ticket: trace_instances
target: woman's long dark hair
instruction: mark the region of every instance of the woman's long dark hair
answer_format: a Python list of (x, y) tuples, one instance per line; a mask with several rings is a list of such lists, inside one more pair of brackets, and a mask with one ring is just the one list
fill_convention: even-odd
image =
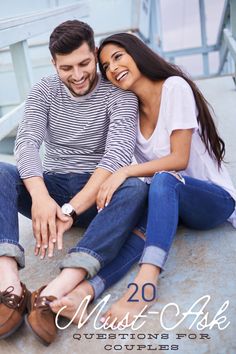
[(186, 80), (192, 89), (198, 110), (198, 116), (197, 118), (200, 125), (200, 136), (206, 147), (211, 157), (215, 158), (220, 168), (225, 154), (225, 145), (223, 140), (219, 137), (211, 114), (208, 107), (208, 103), (196, 85), (178, 66), (167, 62), (147, 46), (138, 38), (135, 35), (127, 33), (118, 33), (105, 38), (101, 43), (98, 52), (99, 66), (102, 74), (106, 79), (106, 74), (100, 62), (100, 54), (105, 45), (113, 43), (125, 49), (126, 52), (132, 57), (141, 73), (153, 81), (160, 80), (164, 80), (172, 76), (179, 76)]

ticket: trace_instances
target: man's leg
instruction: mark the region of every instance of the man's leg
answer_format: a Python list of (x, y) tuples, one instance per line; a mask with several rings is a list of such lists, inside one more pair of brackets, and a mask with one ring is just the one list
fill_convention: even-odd
[[(0, 306), (0, 338), (5, 338), (15, 332), (21, 324), (23, 320), (23, 315), (25, 311), (29, 293), (24, 284), (20, 283), (18, 268), (23, 268), (25, 263), (24, 258), (24, 252), (23, 248), (19, 243), (18, 210), (18, 198), (19, 190), (18, 188), (21, 183), (19, 174), (15, 166), (5, 163), (0, 163), (0, 183), (1, 187), (0, 200), (0, 282), (0, 295), (2, 300)], [(30, 207), (27, 202), (27, 199), (21, 203), (26, 213), (30, 213)]]
[[(74, 323), (78, 324), (78, 322), (83, 310), (83, 317), (87, 317), (87, 310), (86, 312), (82, 306), (79, 312), (77, 310), (83, 300), (86, 296), (90, 296), (90, 302), (95, 300), (107, 289), (119, 281), (122, 277), (126, 275), (133, 265), (138, 262), (142, 254), (145, 242), (145, 235), (135, 229), (128, 237), (115, 259), (113, 260), (100, 270), (96, 276), (90, 280), (84, 280), (74, 289), (68, 294), (60, 299), (56, 300), (50, 304), (52, 311), (56, 313), (60, 311), (60, 315), (72, 319)], [(61, 313), (60, 309), (66, 305), (66, 307)], [(77, 311), (76, 317), (74, 316)]]
[(114, 259), (130, 233), (133, 230), (146, 206), (148, 186), (137, 178), (129, 178), (118, 190), (114, 195), (112, 200), (106, 208), (96, 216), (90, 224), (83, 237), (76, 247), (72, 248), (69, 253), (62, 262), (62, 272), (43, 290), (42, 295), (45, 296), (53, 295), (59, 298), (72, 291), (85, 277), (93, 277), (103, 267)]
[[(18, 268), (23, 268), (25, 264), (24, 255), (24, 249), (19, 243), (18, 209), (18, 201), (19, 187), (21, 183), (20, 177), (16, 167), (6, 163), (0, 163), (0, 183), (1, 187), (0, 200), (0, 269), (1, 278), (0, 285), (0, 290), (4, 290), (9, 286), (14, 286), (14, 292), (17, 296), (21, 294), (21, 287), (18, 272)], [(26, 213), (30, 212), (30, 205), (27, 205), (27, 200), (22, 202), (21, 208), (24, 208)]]
[(63, 261), (61, 268), (84, 268), (90, 278), (97, 274), (99, 270), (113, 260), (119, 252), (130, 233), (136, 226), (146, 206), (148, 190), (148, 186), (138, 178), (128, 178), (114, 195), (109, 205), (102, 210), (92, 221), (86, 231), (81, 241), (78, 242), (77, 246), (71, 249)]

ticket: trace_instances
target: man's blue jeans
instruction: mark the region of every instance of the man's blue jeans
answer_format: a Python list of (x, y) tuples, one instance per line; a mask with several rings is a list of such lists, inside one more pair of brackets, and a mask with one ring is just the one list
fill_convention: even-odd
[(193, 178), (185, 176), (181, 178), (168, 172), (162, 172), (155, 175), (152, 180), (149, 191), (148, 214), (145, 249), (141, 258), (140, 263), (146, 263), (153, 264), (161, 268), (163, 268), (175, 235), (179, 221), (190, 229), (205, 230), (216, 227), (226, 221), (234, 211), (235, 207), (235, 202), (229, 193), (222, 188), (208, 181), (203, 181)]
[[(137, 178), (130, 178), (118, 189), (109, 205), (102, 211), (98, 214), (95, 205), (91, 208), (79, 216), (76, 226), (88, 226), (88, 227), (81, 241), (73, 248), (69, 252), (63, 261), (61, 267), (77, 268), (81, 267), (86, 269), (89, 277), (93, 277), (100, 269), (110, 263), (118, 254), (122, 246), (126, 247), (125, 241), (128, 239), (131, 232), (136, 225), (146, 206), (147, 195), (148, 189), (147, 185)], [(20, 268), (24, 267), (24, 251), (19, 242), (18, 211), (22, 214), (29, 218), (31, 217), (31, 198), (23, 183), (15, 166), (5, 163), (0, 163), (0, 184), (1, 188), (0, 197), (0, 256), (9, 256), (15, 258)], [(73, 173), (65, 174), (48, 173), (43, 175), (45, 183), (50, 195), (60, 206), (67, 202), (77, 193), (82, 189), (90, 177), (90, 174), (75, 174)], [(134, 246), (138, 244), (137, 255), (143, 246), (143, 242), (135, 241)], [(130, 247), (130, 240), (128, 240), (127, 249)]]

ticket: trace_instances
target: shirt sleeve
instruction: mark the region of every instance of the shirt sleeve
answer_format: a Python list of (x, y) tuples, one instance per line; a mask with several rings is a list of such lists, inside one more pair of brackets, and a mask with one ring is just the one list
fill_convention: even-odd
[(166, 100), (166, 113), (165, 111), (166, 119), (166, 127), (168, 131), (169, 137), (174, 130), (183, 129), (198, 129), (197, 114), (197, 109), (193, 93), (191, 88), (187, 82), (183, 78), (179, 78), (178, 77), (179, 81), (176, 80), (167, 88), (168, 92)]
[(47, 121), (49, 106), (48, 100), (51, 91), (48, 82), (43, 79), (33, 87), (26, 101), (25, 106), (24, 115), (22, 120), (19, 125), (15, 145), (15, 156), (19, 173), (22, 179), (38, 176), (43, 177), (43, 169), (39, 151), (41, 145), (44, 139), (46, 133)]
[(119, 168), (130, 164), (133, 156), (136, 141), (137, 129), (138, 101), (136, 97), (132, 92), (115, 89), (110, 96), (108, 100), (108, 113), (110, 120), (108, 133), (106, 143), (105, 152), (97, 167), (103, 168), (111, 172), (116, 172)]

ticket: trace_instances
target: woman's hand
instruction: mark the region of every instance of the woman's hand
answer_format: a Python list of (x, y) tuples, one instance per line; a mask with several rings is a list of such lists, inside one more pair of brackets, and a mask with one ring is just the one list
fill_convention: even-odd
[(127, 172), (125, 167), (120, 169), (114, 173), (109, 177), (106, 180), (100, 187), (96, 200), (97, 208), (99, 212), (101, 210), (108, 205), (111, 200), (113, 195), (115, 192), (119, 187), (127, 178), (128, 177)]

